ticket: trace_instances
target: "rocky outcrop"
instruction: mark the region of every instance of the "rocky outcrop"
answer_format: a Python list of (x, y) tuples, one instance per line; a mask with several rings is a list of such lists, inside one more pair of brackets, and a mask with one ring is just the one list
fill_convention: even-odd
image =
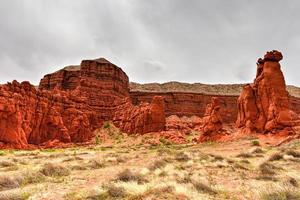
[(121, 129), (129, 133), (144, 133), (164, 130), (165, 125), (164, 102), (162, 98), (158, 97), (153, 98), (152, 104), (142, 104), (139, 106), (132, 105), (129, 95), (129, 83), (127, 75), (122, 70), (122, 69), (102, 58), (94, 60), (83, 60), (80, 66), (70, 66), (51, 74), (46, 75), (41, 81), (38, 90), (28, 82), (22, 82), (21, 84), (16, 81), (0, 86), (0, 146), (19, 148), (24, 148), (31, 144), (37, 145), (48, 144), (54, 144), (50, 141), (69, 142), (84, 142), (89, 140), (94, 136), (93, 131), (101, 127), (105, 121), (110, 121), (116, 119), (115, 123), (119, 125)]
[(47, 141), (57, 139), (63, 142), (82, 142), (88, 140), (93, 136), (88, 118), (94, 114), (88, 111), (83, 112), (79, 109), (84, 105), (84, 101), (78, 96), (72, 98), (71, 92), (65, 92), (57, 90), (51, 91), (43, 91), (37, 90), (28, 82), (18, 83), (17, 81), (0, 86), (0, 143), (17, 148), (23, 148), (30, 144), (41, 144)]
[(267, 132), (279, 130), (296, 125), (298, 118), (296, 114), (290, 109), (289, 97), (284, 78), (279, 62), (283, 57), (281, 53), (275, 50), (266, 53), (263, 59), (258, 59), (257, 64), (257, 72), (256, 77), (253, 83), (245, 85), (241, 94), (238, 100), (238, 116), (236, 126), (248, 132), (254, 131), (263, 132)]
[(153, 97), (158, 95), (164, 97), (165, 101), (165, 112), (167, 117), (172, 116), (170, 115), (175, 115), (181, 118), (185, 116), (188, 117), (196, 116), (201, 118), (204, 117), (206, 105), (210, 103), (212, 97), (218, 97), (222, 106), (222, 112), (220, 113), (225, 124), (226, 123), (235, 123), (237, 116), (237, 108), (236, 103), (238, 96), (215, 95), (211, 95), (198, 93), (176, 92), (165, 92), (167, 93), (159, 92), (144, 92), (130, 91), (130, 96), (134, 105), (138, 105), (142, 102), (148, 102), (150, 103)]
[(128, 98), (124, 99), (120, 106), (118, 106), (117, 110), (113, 119), (114, 124), (118, 127), (124, 132), (132, 134), (137, 133), (144, 133), (162, 131), (165, 129), (166, 118), (165, 113), (165, 106), (164, 99), (160, 96), (154, 96), (151, 103), (143, 103), (137, 106), (132, 105), (131, 100)]

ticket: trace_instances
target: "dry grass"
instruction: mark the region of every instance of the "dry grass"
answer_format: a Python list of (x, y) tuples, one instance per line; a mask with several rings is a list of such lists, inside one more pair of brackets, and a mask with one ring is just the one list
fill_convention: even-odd
[(117, 176), (116, 180), (125, 182), (134, 181), (138, 182), (139, 183), (143, 183), (148, 181), (143, 177), (144, 176), (138, 173), (135, 173), (128, 169), (123, 170), (125, 171), (120, 172)]
[(89, 169), (97, 169), (104, 168), (105, 167), (105, 163), (104, 162), (99, 160), (93, 159), (94, 160), (90, 160), (87, 166)]
[(175, 155), (175, 160), (176, 160), (180, 162), (186, 162), (191, 159), (189, 157), (186, 153), (182, 152), (180, 152)]
[(292, 157), (300, 158), (300, 151), (297, 151), (295, 150), (290, 149), (286, 151), (286, 154), (289, 155), (294, 156)]
[(156, 169), (165, 167), (167, 165), (167, 161), (164, 159), (159, 159), (161, 160), (156, 160), (153, 164), (149, 166), (149, 169), (153, 171), (153, 170), (157, 170)]
[(52, 163), (45, 163), (40, 170), (40, 171), (43, 175), (53, 177), (66, 176), (70, 175), (70, 170), (67, 168), (61, 165)]
[(285, 187), (271, 187), (266, 190), (261, 192), (260, 195), (261, 200), (299, 200), (300, 198), (300, 191), (297, 189)]
[[(0, 177), (7, 176), (0, 183), (1, 193), (14, 192), (9, 199), (20, 198), (21, 191), (30, 194), (30, 199), (42, 199), (40, 198), (77, 200), (92, 199), (106, 199), (110, 200), (119, 199), (131, 200), (158, 199), (188, 199), (192, 200), (203, 199), (240, 199), (247, 200), (260, 199), (267, 193), (273, 195), (278, 192), (262, 190), (269, 184), (282, 185), (290, 189), (291, 193), (284, 192), (283, 198), (293, 196), (295, 190), (299, 189), (299, 163), (293, 161), (297, 156), (300, 146), (280, 148), (263, 146), (259, 147), (253, 147), (248, 138), (244, 140), (226, 143), (216, 143), (193, 145), (171, 145), (167, 147), (157, 146), (135, 145), (121, 144), (124, 146), (92, 146), (39, 151), (38, 155), (30, 155), (29, 151), (16, 153), (8, 151), (0, 157), (2, 161), (8, 161), (19, 167), (16, 171), (4, 171), (10, 167), (0, 167)], [(273, 152), (280, 152), (284, 157), (278, 161), (268, 161), (268, 158), (273, 156)], [(235, 157), (241, 152), (251, 152), (249, 153), (241, 153), (241, 157)], [(259, 153), (264, 157), (258, 157)], [(25, 165), (20, 163), (24, 160)]]
[(270, 156), (268, 159), (270, 161), (277, 161), (283, 159), (283, 154), (279, 153), (281, 152), (277, 152), (275, 153), (274, 153), (271, 155)]
[(193, 181), (192, 183), (195, 188), (198, 192), (201, 192), (211, 194), (217, 194), (216, 190), (214, 189), (210, 186), (202, 182), (198, 181)]
[(23, 181), (21, 177), (13, 177), (6, 175), (2, 175), (4, 176), (0, 176), (0, 191), (16, 188), (18, 188), (22, 182)]

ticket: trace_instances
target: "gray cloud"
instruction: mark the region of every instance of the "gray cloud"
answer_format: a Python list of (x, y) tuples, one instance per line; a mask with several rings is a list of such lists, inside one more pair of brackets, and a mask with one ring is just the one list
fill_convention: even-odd
[(298, 52), (300, 52), (300, 28), (297, 23), (300, 16), (299, 10), (300, 4), (298, 0), (283, 1), (279, 0), (230, 0), (226, 1), (222, 0), (120, 0), (116, 1), (106, 0), (40, 0), (0, 0), (0, 70), (0, 83), (15, 79), (20, 80), (29, 80), (36, 85), (42, 76), (70, 64), (78, 64), (82, 59), (104, 57), (121, 67), (129, 76), (131, 81), (140, 82), (154, 82), (177, 81), (211, 83), (236, 83), (252, 81), (255, 75), (255, 63), (257, 58), (263, 55), (265, 51), (275, 49), (281, 50), (284, 55), (282, 66), (288, 84), (300, 85), (298, 61)]

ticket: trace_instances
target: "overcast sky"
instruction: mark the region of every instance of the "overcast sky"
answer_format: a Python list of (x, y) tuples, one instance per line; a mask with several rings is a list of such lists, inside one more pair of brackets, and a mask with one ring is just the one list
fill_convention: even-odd
[(174, 81), (210, 83), (232, 83), (251, 82), (254, 78), (257, 58), (263, 55), (265, 51), (275, 49), (281, 50), (285, 59), (281, 62), (287, 84), (300, 85), (300, 0), (294, 0), (156, 0), (9, 0), (0, 0), (0, 82), (4, 83), (15, 79), (19, 81), (28, 80), (34, 84), (38, 84), (39, 80), (46, 74), (71, 64), (79, 64), (82, 59), (91, 59), (104, 57), (122, 68), (127, 74), (131, 81), (143, 83), (148, 82), (161, 82)]

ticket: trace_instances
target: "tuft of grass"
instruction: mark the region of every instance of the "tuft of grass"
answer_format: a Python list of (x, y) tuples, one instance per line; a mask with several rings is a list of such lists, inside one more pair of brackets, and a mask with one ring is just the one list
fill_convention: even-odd
[(116, 180), (126, 182), (135, 181), (139, 183), (143, 183), (148, 181), (142, 176), (142, 175), (138, 173), (134, 173), (128, 169), (123, 170), (125, 171), (120, 172), (117, 176)]
[(16, 191), (12, 191), (14, 192), (6, 192), (0, 193), (0, 200), (25, 200), (29, 199), (30, 195), (30, 193), (26, 192)]
[(295, 156), (293, 157), (300, 158), (300, 152), (299, 151), (291, 150), (292, 149), (286, 151), (287, 156), (288, 155)]
[(210, 186), (201, 182), (197, 181), (193, 181), (192, 183), (194, 187), (198, 192), (212, 194), (217, 194), (217, 192)]
[(252, 146), (260, 146), (260, 142), (257, 140), (252, 140), (251, 143)]
[(117, 198), (124, 198), (126, 196), (126, 192), (124, 188), (123, 187), (119, 187), (114, 185), (109, 185), (107, 188), (107, 192), (110, 197)]
[(297, 187), (299, 186), (298, 182), (295, 178), (291, 177), (290, 178), (289, 176), (285, 178), (284, 182), (292, 186)]
[(278, 188), (273, 188), (266, 191), (260, 192), (260, 196), (261, 200), (299, 200), (300, 198), (300, 191), (298, 190), (293, 189), (286, 187), (282, 187)]
[(17, 165), (15, 163), (8, 161), (1, 161), (0, 164), (1, 167), (11, 167)]
[(249, 158), (253, 157), (253, 155), (249, 153), (243, 152), (239, 153), (236, 157), (245, 158)]
[(90, 160), (88, 164), (88, 167), (91, 169), (97, 169), (104, 168), (105, 167), (105, 163), (101, 161), (97, 160), (93, 159), (95, 160)]
[(179, 161), (180, 162), (186, 162), (190, 160), (189, 156), (185, 153), (184, 152), (180, 152), (175, 155), (175, 160)]
[(108, 122), (104, 122), (103, 127), (105, 129), (109, 129), (110, 127), (110, 123)]
[(0, 176), (0, 191), (16, 188), (18, 188), (22, 182), (23, 181), (21, 177), (12, 177), (7, 175), (4, 175)]
[(168, 140), (164, 138), (160, 138), (159, 140), (161, 144), (166, 145), (171, 145), (172, 143)]
[(220, 155), (217, 155), (211, 154), (209, 155), (213, 157), (215, 161), (220, 161), (224, 160), (224, 157)]
[(0, 156), (2, 156), (6, 155), (6, 152), (2, 150), (0, 150)]
[(162, 159), (161, 160), (157, 160), (149, 167), (150, 168), (148, 169), (153, 171), (159, 168), (162, 168), (166, 166), (167, 164), (166, 160)]
[(66, 176), (70, 175), (70, 170), (67, 168), (61, 165), (52, 163), (45, 163), (40, 170), (41, 173), (46, 176), (55, 177)]
[(264, 174), (273, 175), (277, 173), (275, 171), (276, 167), (274, 165), (268, 162), (263, 162), (263, 163), (259, 165), (259, 169), (262, 174)]
[(81, 165), (73, 165), (69, 168), (72, 170), (88, 170), (88, 167)]
[(264, 152), (261, 148), (257, 147), (258, 148), (254, 148), (251, 152), (252, 153), (258, 153), (256, 154), (264, 153)]
[(257, 179), (266, 180), (276, 181), (277, 180), (275, 176), (276, 174), (276, 167), (272, 164), (268, 162), (262, 162), (264, 163), (260, 164), (258, 168), (259, 172), (259, 177), (258, 175)]
[(44, 181), (47, 178), (42, 173), (38, 171), (39, 172), (34, 172), (28, 171), (24, 173), (23, 174), (23, 178), (22, 185), (32, 184), (36, 183), (40, 183)]
[(270, 156), (268, 159), (268, 161), (277, 161), (282, 159), (283, 157), (283, 155), (281, 153), (277, 152), (275, 153), (274, 153), (271, 155)]
[(183, 178), (179, 178), (177, 179), (177, 183), (181, 183), (186, 184), (193, 182), (192, 181), (191, 177), (187, 175), (186, 174)]

